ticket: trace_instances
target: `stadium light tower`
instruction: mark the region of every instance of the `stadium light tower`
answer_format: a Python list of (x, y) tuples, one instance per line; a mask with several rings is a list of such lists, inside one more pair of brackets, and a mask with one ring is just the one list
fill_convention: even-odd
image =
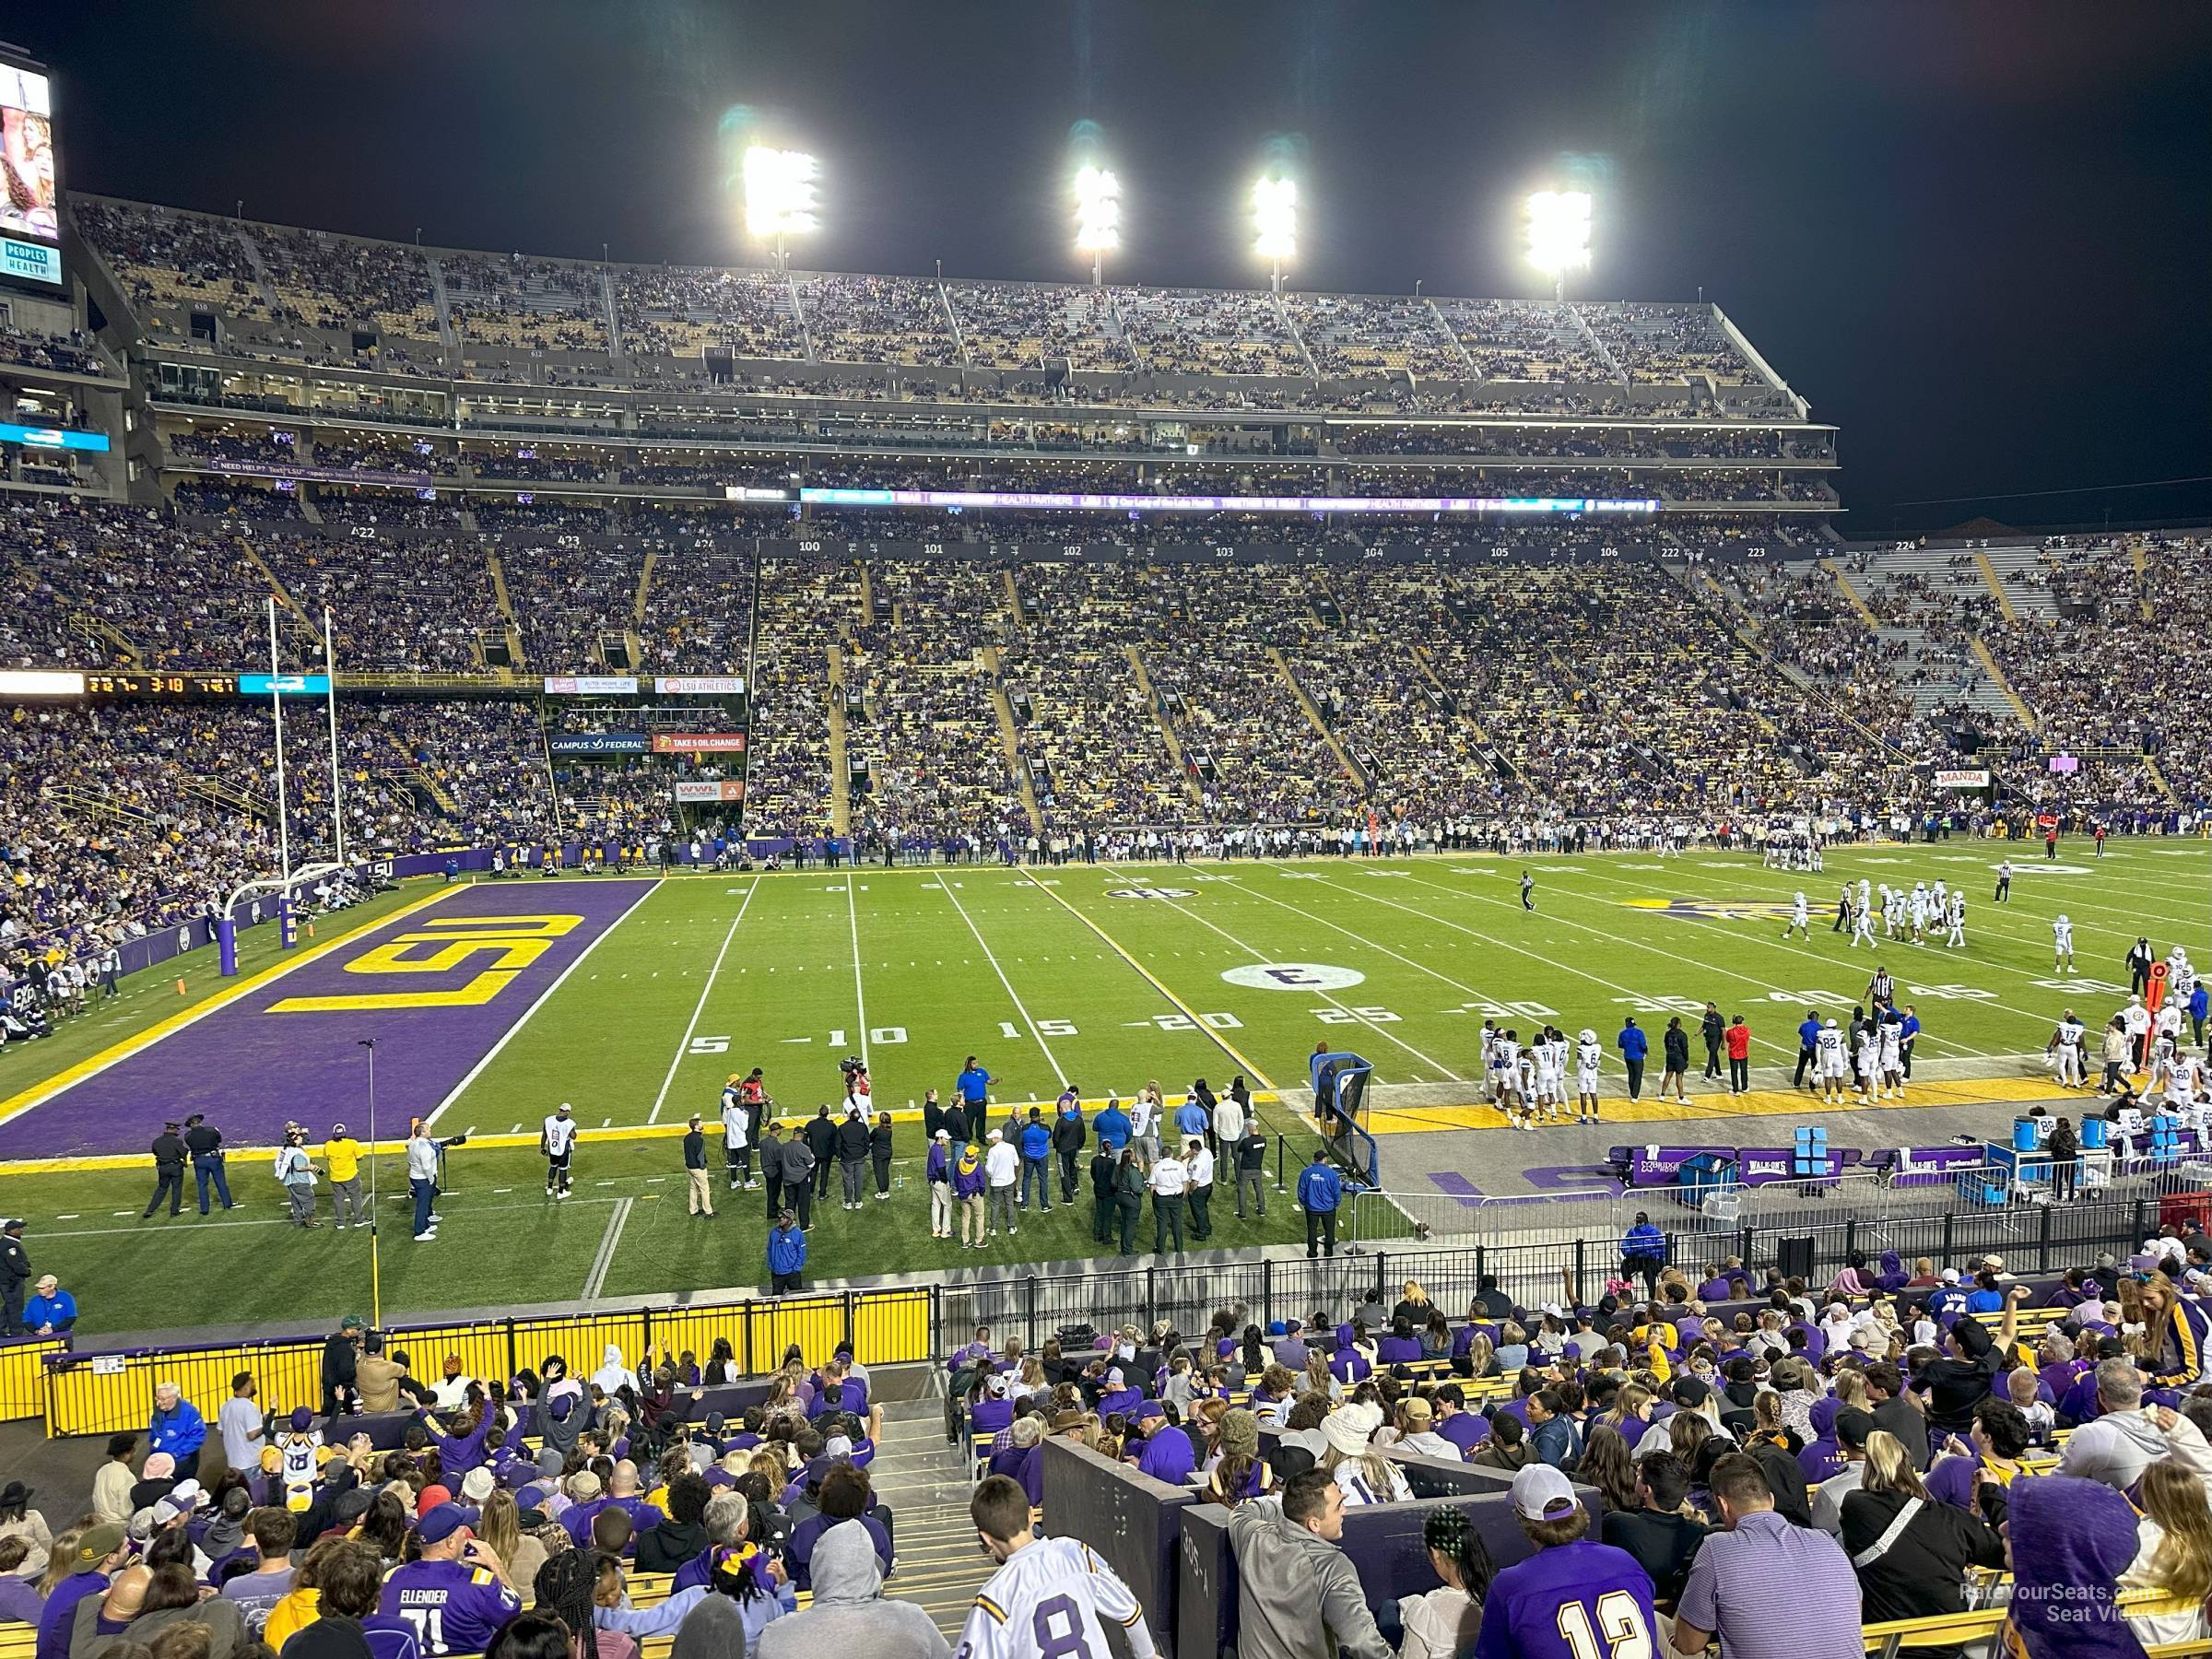
[(1297, 249), (1298, 196), (1295, 180), (1277, 175), (1267, 175), (1256, 182), (1252, 194), (1255, 254), (1271, 265), (1273, 291), (1282, 292), (1284, 266), (1295, 259)]
[(1103, 255), (1120, 248), (1120, 186), (1115, 173), (1088, 163), (1077, 172), (1072, 188), (1075, 196), (1076, 248), (1091, 255), (1094, 286), (1102, 286)]
[(1563, 301), (1566, 272), (1589, 269), (1591, 263), (1592, 197), (1588, 193), (1544, 191), (1532, 194), (1526, 203), (1527, 256), (1531, 264), (1553, 277), (1555, 300)]
[(755, 144), (744, 152), (743, 177), (746, 227), (749, 236), (771, 242), (779, 271), (786, 266), (786, 238), (818, 229), (817, 182), (819, 168), (813, 155)]

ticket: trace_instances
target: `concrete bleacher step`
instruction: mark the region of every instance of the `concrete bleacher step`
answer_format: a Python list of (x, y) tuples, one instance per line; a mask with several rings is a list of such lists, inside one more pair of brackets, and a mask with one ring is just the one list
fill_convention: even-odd
[(942, 1403), (933, 1398), (884, 1405), (884, 1430), (869, 1471), (875, 1489), (895, 1516), (898, 1571), (887, 1586), (888, 1594), (922, 1605), (949, 1641), (956, 1637), (975, 1594), (994, 1569), (980, 1552), (968, 1508), (972, 1488), (962, 1452), (945, 1441)]

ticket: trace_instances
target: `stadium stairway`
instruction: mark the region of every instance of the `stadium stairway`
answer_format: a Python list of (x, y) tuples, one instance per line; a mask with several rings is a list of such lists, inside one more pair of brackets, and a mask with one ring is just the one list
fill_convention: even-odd
[(922, 1400), (886, 1403), (884, 1430), (869, 1471), (876, 1492), (891, 1508), (896, 1525), (897, 1571), (887, 1586), (888, 1594), (923, 1606), (949, 1641), (955, 1641), (973, 1597), (994, 1569), (980, 1551), (968, 1511), (971, 1487), (961, 1450), (946, 1442), (942, 1402), (934, 1394)]
[(831, 779), (830, 806), (832, 833), (841, 837), (851, 833), (851, 788), (845, 690), (844, 646), (834, 641), (826, 646), (830, 689), (826, 706)]

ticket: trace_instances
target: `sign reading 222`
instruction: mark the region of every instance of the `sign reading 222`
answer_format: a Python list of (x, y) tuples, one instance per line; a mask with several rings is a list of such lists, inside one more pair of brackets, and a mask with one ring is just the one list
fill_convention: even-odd
[(446, 974), (483, 954), (492, 959), (464, 983), (451, 989), (379, 992), (287, 998), (271, 1006), (269, 1013), (363, 1011), (477, 1006), (489, 1002), (543, 954), (553, 942), (582, 924), (582, 916), (541, 914), (503, 916), (432, 918), (420, 927), (373, 947), (345, 965), (347, 973), (372, 975)]

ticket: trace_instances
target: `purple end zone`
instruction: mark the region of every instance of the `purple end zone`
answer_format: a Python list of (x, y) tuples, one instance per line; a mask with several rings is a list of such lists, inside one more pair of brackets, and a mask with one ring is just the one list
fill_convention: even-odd
[[(144, 1151), (164, 1121), (204, 1112), (233, 1145), (274, 1146), (287, 1120), (298, 1119), (319, 1139), (334, 1120), (367, 1139), (367, 1056), (359, 1040), (376, 1038), (378, 1131), (386, 1140), (403, 1136), (409, 1118), (434, 1110), (559, 976), (649, 890), (648, 881), (529, 882), (459, 888), (424, 910), (389, 921), (0, 1124), (0, 1159)], [(485, 1000), (454, 1006), (279, 1009), (279, 1005), (307, 999), (439, 995), (464, 992)], [(436, 971), (394, 971), (396, 964), (436, 958), (442, 952), (455, 960)]]

